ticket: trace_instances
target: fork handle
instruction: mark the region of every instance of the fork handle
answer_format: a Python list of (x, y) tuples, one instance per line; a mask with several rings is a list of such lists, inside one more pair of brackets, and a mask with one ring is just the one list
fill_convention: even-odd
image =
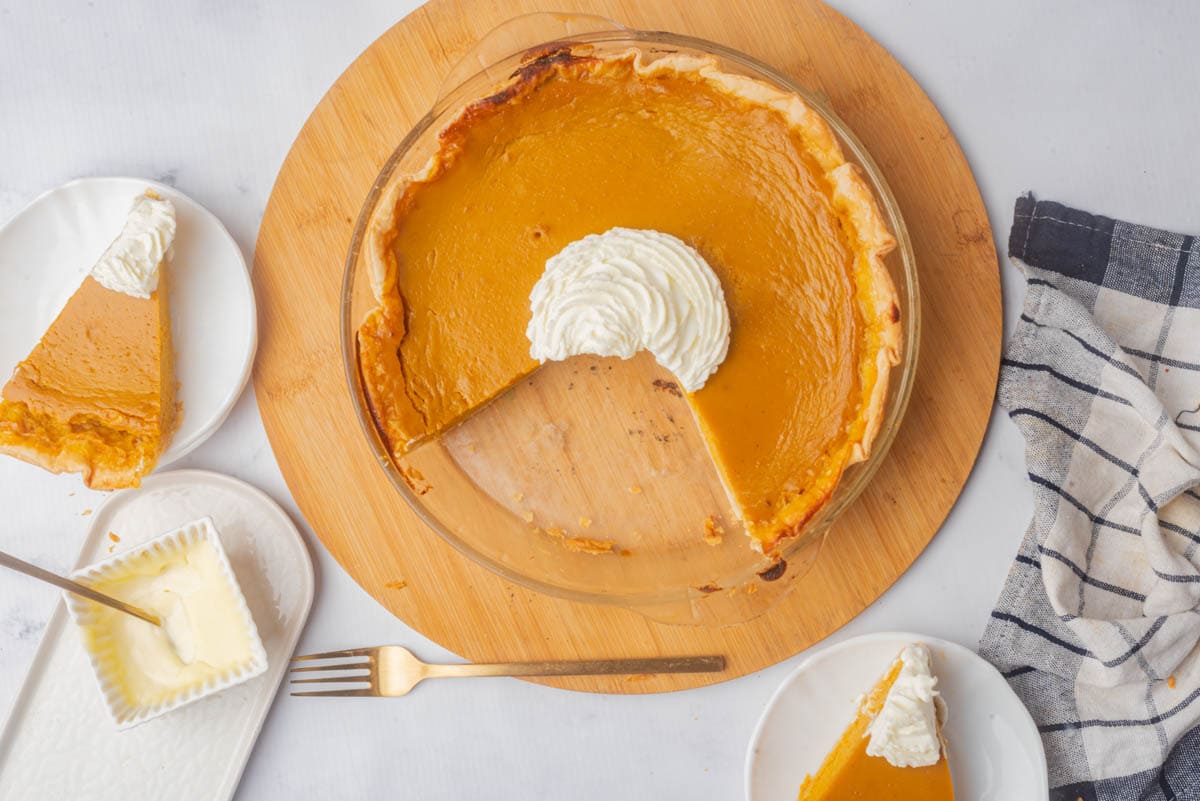
[(502, 663), (449, 664), (427, 665), (427, 678), (549, 676), (631, 675), (644, 674), (721, 672), (725, 669), (726, 661), (724, 656), (710, 656), (562, 661), (545, 661)]

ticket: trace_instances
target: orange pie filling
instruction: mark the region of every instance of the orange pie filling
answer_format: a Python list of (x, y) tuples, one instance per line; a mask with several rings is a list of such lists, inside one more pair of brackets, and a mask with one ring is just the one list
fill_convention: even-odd
[(177, 421), (166, 269), (160, 268), (158, 290), (147, 300), (107, 289), (88, 276), (26, 360), (17, 366), (0, 399), (0, 450), (54, 472), (80, 472), (87, 486), (102, 490), (136, 485), (153, 468)]
[(904, 662), (898, 657), (885, 674), (860, 702), (856, 716), (815, 774), (805, 777), (799, 790), (798, 801), (938, 801), (953, 801), (954, 795), (951, 773), (939, 731), (939, 754), (936, 762), (927, 765), (898, 767), (884, 757), (869, 754), (870, 730), (875, 719), (882, 711), (889, 694), (901, 674)]
[(530, 294), (548, 259), (576, 240), (617, 227), (659, 231), (678, 237), (700, 253), (720, 279), (731, 320), (730, 350), (720, 368), (688, 399), (716, 466), (757, 547), (770, 554), (784, 538), (796, 534), (829, 499), (846, 466), (866, 457), (882, 419), (889, 369), (900, 360), (899, 308), (882, 257), (894, 244), (870, 192), (820, 117), (795, 96), (717, 69), (711, 62), (677, 56), (643, 64), (640, 52), (605, 60), (565, 49), (533, 60), (494, 95), (467, 107), (440, 135), (440, 150), (424, 172), (392, 184), (367, 232), (366, 246), (378, 303), (358, 331), (359, 361), (368, 403), (388, 447), (396, 457), (474, 412), (538, 366), (529, 354)]

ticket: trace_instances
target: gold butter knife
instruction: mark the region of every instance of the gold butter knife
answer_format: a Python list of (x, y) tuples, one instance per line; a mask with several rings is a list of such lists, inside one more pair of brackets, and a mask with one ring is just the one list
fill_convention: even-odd
[(99, 592), (83, 584), (45, 570), (37, 566), (0, 551), (0, 565), (40, 580), (72, 593), (141, 619), (157, 626), (161, 626), (161, 621), (157, 616), (150, 612)]

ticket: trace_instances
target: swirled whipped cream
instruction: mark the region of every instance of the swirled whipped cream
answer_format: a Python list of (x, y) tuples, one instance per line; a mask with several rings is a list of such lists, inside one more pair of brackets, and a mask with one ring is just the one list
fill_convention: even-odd
[(617, 228), (574, 241), (547, 261), (544, 272), (530, 294), (532, 317), (527, 329), (531, 357), (542, 362), (583, 354), (628, 358), (645, 349), (690, 392), (698, 391), (726, 358), (730, 338), (730, 319), (721, 284), (710, 266), (696, 250), (678, 238), (658, 231)]
[(868, 729), (869, 742), (866, 750), (868, 755), (884, 757), (891, 764), (898, 767), (916, 767), (934, 765), (940, 760), (941, 746), (937, 727), (936, 688), (937, 679), (932, 675), (930, 652), (925, 645), (917, 643), (907, 646), (900, 655), (901, 669), (880, 710)]
[(122, 231), (106, 250), (91, 271), (92, 277), (106, 288), (140, 298), (148, 298), (157, 289), (160, 265), (169, 255), (176, 231), (175, 208), (170, 201), (148, 192), (135, 199)]

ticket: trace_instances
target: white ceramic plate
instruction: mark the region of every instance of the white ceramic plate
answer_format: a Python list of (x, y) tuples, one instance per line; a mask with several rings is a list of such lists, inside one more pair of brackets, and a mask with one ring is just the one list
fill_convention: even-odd
[(905, 645), (919, 640), (930, 647), (941, 694), (949, 707), (944, 732), (948, 744), (956, 797), (976, 801), (1027, 801), (1048, 796), (1048, 775), (1041, 741), (1031, 716), (997, 670), (975, 653), (959, 645), (935, 638), (910, 633), (881, 633), (854, 638), (822, 650), (805, 660), (784, 682), (768, 704), (752, 738), (746, 763), (746, 793), (749, 801), (794, 801), (804, 775), (816, 771), (854, 716), (856, 699), (874, 684)]
[(159, 462), (160, 467), (178, 459), (199, 445), (221, 425), (248, 381), (257, 343), (255, 306), (252, 286), (242, 251), (214, 214), (171, 187), (138, 178), (89, 178), (72, 181), (41, 195), (0, 228), (0, 275), (6, 288), (0, 295), (0, 386), (26, 356), (123, 225), (132, 200), (149, 187), (174, 202), (178, 214), (170, 283), (171, 312), (179, 396), (184, 408), (181, 425)]
[[(97, 563), (113, 550), (122, 552), (198, 518), (211, 515), (261, 637), (267, 658), (267, 671), (254, 679), (126, 730), (119, 730), (107, 710), (76, 627), (61, 602), (51, 619), (0, 738), (0, 799), (7, 801), (46, 801), (50, 799), (86, 799), (93, 801), (221, 801), (231, 797), (280, 684), (311, 607), (314, 590), (313, 566), (306, 546), (288, 515), (262, 492), (236, 479), (205, 471), (183, 470), (148, 476), (140, 488), (117, 493), (94, 515), (76, 567)], [(111, 542), (109, 532), (117, 532), (120, 542)]]

